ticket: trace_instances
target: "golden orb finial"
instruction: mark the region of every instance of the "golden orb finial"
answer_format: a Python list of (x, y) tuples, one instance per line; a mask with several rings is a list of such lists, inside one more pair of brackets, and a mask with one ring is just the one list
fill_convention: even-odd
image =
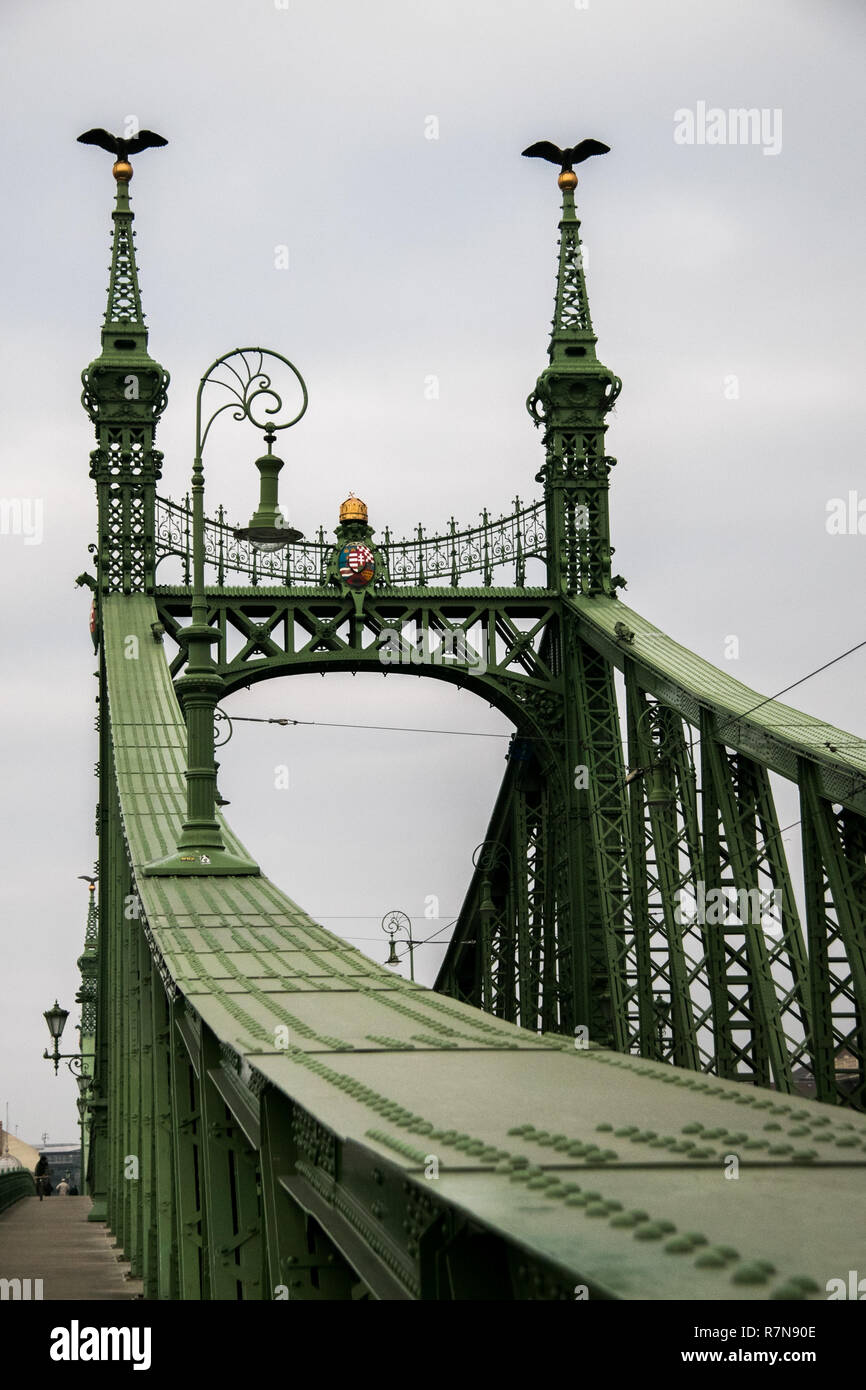
[(340, 505), (339, 517), (340, 523), (354, 521), (367, 522), (368, 516), (367, 505), (350, 491), (349, 497)]
[(116, 181), (128, 183), (131, 179), (133, 175), (133, 170), (131, 165), (126, 159), (117, 159), (112, 168), (112, 172)]
[(578, 181), (577, 175), (571, 170), (563, 170), (558, 176), (558, 186), (563, 190), (573, 191), (577, 185)]

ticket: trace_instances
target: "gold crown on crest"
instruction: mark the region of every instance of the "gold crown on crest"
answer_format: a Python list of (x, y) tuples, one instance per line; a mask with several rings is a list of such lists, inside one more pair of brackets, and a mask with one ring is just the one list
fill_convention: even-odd
[(349, 497), (340, 505), (339, 518), (340, 522), (360, 521), (366, 523), (368, 518), (367, 505), (350, 492)]

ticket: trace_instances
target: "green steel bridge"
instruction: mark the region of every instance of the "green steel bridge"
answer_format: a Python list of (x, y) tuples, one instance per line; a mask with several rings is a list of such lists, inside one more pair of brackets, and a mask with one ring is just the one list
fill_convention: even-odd
[[(866, 1151), (866, 743), (751, 690), (677, 644), (624, 604), (611, 565), (605, 425), (622, 383), (598, 358), (582, 263), (573, 174), (562, 172), (557, 285), (549, 358), (527, 403), (542, 440), (539, 499), (442, 534), (374, 538), (362, 502), (344, 503), (336, 543), (291, 532), (278, 508), (276, 435), (304, 412), (307, 390), (287, 358), (265, 349), (235, 349), (201, 378), (192, 497), (179, 504), (157, 494), (163, 462), (154, 440), (169, 376), (147, 349), (129, 205), (130, 166), (122, 150), (114, 167), (113, 257), (100, 354), (83, 373), (83, 403), (97, 434), (90, 465), (99, 504), (90, 620), (99, 662), (98, 894), (92, 894), (79, 997), (88, 1070), (87, 1187), (151, 1299), (826, 1299), (827, 1282), (862, 1264)], [(507, 768), (470, 886), (434, 990), (396, 976), (321, 926), (262, 874), (219, 810), (214, 749), (227, 695), (260, 680), (302, 672), (381, 671), (452, 681), (486, 698), (514, 723)], [(211, 424), (223, 410), (264, 430), (260, 507), (245, 530), (204, 513), (202, 452)], [(804, 871), (796, 883), (787, 864), (770, 774), (798, 788)], [(302, 403), (286, 412), (279, 371)]]

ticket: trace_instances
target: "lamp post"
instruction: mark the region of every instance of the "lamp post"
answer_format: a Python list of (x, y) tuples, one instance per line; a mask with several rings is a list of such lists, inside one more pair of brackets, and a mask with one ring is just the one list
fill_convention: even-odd
[(661, 805), (675, 798), (668, 781), (672, 763), (670, 756), (665, 750), (666, 739), (665, 716), (663, 708), (658, 704), (649, 703), (641, 711), (634, 722), (634, 734), (630, 741), (630, 751), (636, 759), (636, 765), (627, 771), (624, 781), (624, 786), (629, 786), (640, 777), (646, 777), (647, 800), (652, 805)]
[(85, 1183), (84, 1165), (84, 1136), (85, 1116), (88, 1106), (87, 1094), (93, 1079), (84, 1069), (84, 1058), (81, 1053), (63, 1054), (59, 1051), (59, 1044), (70, 1012), (61, 1008), (56, 1000), (53, 1007), (43, 1013), (54, 1045), (53, 1052), (44, 1050), (43, 1058), (53, 1062), (57, 1076), (60, 1060), (65, 1061), (68, 1069), (75, 1078), (79, 1089), (77, 1104), (79, 1118), (80, 1140), (80, 1156), (79, 1160), (80, 1178), (80, 1191)]
[[(235, 349), (215, 361), (200, 380), (196, 401), (196, 448), (192, 477), (193, 594), (191, 623), (179, 637), (187, 646), (187, 669), (176, 685), (187, 723), (187, 812), (175, 853), (144, 867), (144, 875), (259, 874), (259, 865), (226, 849), (216, 817), (217, 800), (214, 723), (215, 710), (224, 688), (210, 649), (219, 634), (208, 624), (204, 574), (205, 559), (203, 450), (212, 424), (225, 410), (232, 410), (234, 420), (246, 420), (265, 433), (267, 453), (256, 461), (260, 474), (260, 502), (248, 526), (234, 533), (260, 549), (275, 550), (301, 537), (285, 523), (277, 503), (278, 474), (284, 463), (270, 452), (277, 432), (298, 423), (309, 403), (305, 384), (298, 370), (281, 354), (262, 348)], [(264, 415), (279, 416), (284, 404), (263, 364), (265, 356), (286, 365), (303, 393), (300, 410), (284, 423), (258, 418), (258, 404), (264, 405)], [(222, 388), (231, 397), (202, 424), (202, 397), (207, 384)], [(269, 398), (271, 404), (259, 403), (259, 397)]]
[(484, 1008), (490, 1008), (493, 1001), (494, 987), (492, 965), (493, 944), (497, 911), (492, 894), (493, 876), (504, 866), (510, 875), (512, 867), (511, 855), (507, 846), (496, 840), (482, 841), (473, 851), (472, 864), (480, 876), (478, 906), (477, 910), (480, 923), (479, 937), (481, 948), (476, 954), (476, 986)]
[(410, 979), (414, 982), (414, 944), (411, 928), (411, 919), (406, 913), (399, 910), (390, 910), (383, 918), (381, 924), (383, 931), (390, 937), (390, 945), (389, 954), (385, 963), (392, 966), (399, 965), (400, 961), (397, 955), (395, 943), (396, 937), (399, 933), (405, 931), (408, 938), (408, 943), (410, 970)]

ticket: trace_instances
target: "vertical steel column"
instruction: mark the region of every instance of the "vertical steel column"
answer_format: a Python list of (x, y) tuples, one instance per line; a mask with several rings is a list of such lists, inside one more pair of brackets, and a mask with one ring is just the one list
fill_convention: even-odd
[[(137, 914), (131, 916), (127, 909), (123, 914), (121, 927), (124, 1012), (123, 1023), (124, 1048), (125, 1118), (122, 1180), (125, 1200), (126, 1239), (123, 1247), (130, 1262), (130, 1275), (140, 1278), (142, 1271), (142, 1232), (141, 1205), (143, 1157), (141, 1131), (141, 1108), (139, 1064), (140, 1040), (140, 998), (138, 960), (138, 937), (140, 930)], [(133, 904), (131, 878), (126, 864), (124, 903)]]
[(111, 894), (109, 866), (111, 862), (112, 808), (115, 795), (114, 771), (104, 654), (100, 650), (99, 669), (99, 801), (97, 818), (99, 879), (96, 1014), (91, 1112), (92, 1116), (89, 1167), (89, 1190), (93, 1203), (88, 1221), (108, 1221), (109, 1141), (108, 1101), (112, 1079), (113, 1061), (109, 1044), (111, 1013), (113, 1002), (110, 950), (111, 926)]
[[(628, 1044), (624, 1002), (627, 991), (626, 964), (632, 930), (629, 872), (629, 836), (621, 733), (612, 666), (581, 641), (573, 627), (566, 631), (566, 688), (577, 715), (576, 744), (566, 747), (567, 764), (564, 770), (580, 807), (578, 847), (583, 884), (582, 907), (586, 914), (581, 941), (591, 1006), (590, 1036), (601, 1044), (625, 1050)], [(581, 766), (587, 768), (585, 788), (578, 787), (576, 773)]]
[(170, 1034), (171, 1115), (177, 1243), (178, 1298), (198, 1300), (207, 1299), (209, 1286), (205, 1253), (207, 1236), (201, 1132), (202, 1126), (197, 1068), (186, 1047), (179, 1024), (183, 1011), (182, 1003), (172, 1003), (169, 1008)]
[(280, 1183), (295, 1171), (297, 1147), (292, 1132), (291, 1104), (286, 1097), (267, 1087), (261, 1098), (261, 1167), (263, 1224), (265, 1235), (268, 1282), (263, 1297), (304, 1301), (326, 1301), (351, 1300), (359, 1278), (314, 1221), (296, 1203)]
[(172, 1102), (170, 1042), (171, 1038), (171, 1024), (168, 1001), (162, 982), (154, 970), (151, 993), (152, 1018), (151, 1026), (153, 1069), (153, 1145), (155, 1201), (156, 1249), (156, 1297), (162, 1301), (178, 1297), (178, 1242), (171, 1122)]
[(262, 1266), (261, 1225), (255, 1153), (218, 1091), (211, 1074), (220, 1067), (219, 1045), (208, 1029), (202, 1027), (200, 1077), (205, 1177), (205, 1203), (208, 1237), (206, 1245), (210, 1278), (210, 1298), (220, 1300), (262, 1299)]
[(126, 1205), (126, 1184), (123, 1177), (125, 1153), (129, 1151), (126, 1144), (128, 1061), (126, 1042), (126, 1017), (128, 1013), (127, 979), (124, 969), (125, 924), (123, 913), (128, 880), (128, 868), (122, 832), (116, 786), (112, 786), (110, 809), (110, 856), (108, 868), (109, 890), (109, 933), (110, 989), (113, 1008), (111, 1021), (112, 1061), (108, 1111), (109, 1133), (109, 1172), (108, 1176), (109, 1222), (117, 1243), (128, 1257), (129, 1226)]
[[(771, 1069), (777, 1085), (786, 1090), (792, 1089), (791, 1066), (777, 1002), (760, 914), (758, 923), (750, 922), (751, 910), (747, 908), (745, 921), (730, 927), (719, 923), (719, 935), (723, 938), (726, 955), (726, 994), (732, 1017), (729, 1024), (748, 1036), (737, 1050), (740, 1059), (750, 1067), (749, 1077), (767, 1085)], [(757, 853), (753, 836), (757, 806), (745, 759), (737, 763), (742, 773), (735, 787), (732, 769), (722, 746), (709, 728), (703, 741), (705, 806), (712, 788), (713, 813), (716, 823), (716, 853), (722, 852), (717, 830), (720, 818), (724, 834), (732, 888), (750, 904), (752, 893), (760, 900)], [(730, 936), (742, 936), (742, 945), (735, 946)], [(733, 1075), (743, 1080), (748, 1075), (735, 1068)], [(721, 884), (721, 860), (714, 871)], [(733, 1024), (733, 1013), (739, 1014), (739, 1023)], [(709, 845), (705, 831), (705, 848)]]
[[(635, 768), (640, 774), (632, 784), (632, 798), (640, 800), (645, 842), (648, 819), (649, 839), (653, 849), (659, 900), (655, 910), (662, 917), (649, 916), (651, 985), (660, 977), (667, 987), (668, 998), (654, 991), (652, 1007), (661, 1006), (652, 1026), (659, 1034), (657, 1049), (663, 1058), (690, 1069), (701, 1069), (690, 985), (690, 974), (684, 950), (682, 925), (676, 908), (684, 879), (678, 818), (679, 812), (678, 789), (674, 779), (676, 743), (669, 725), (669, 712), (645, 702), (643, 694), (634, 687), (631, 693)], [(663, 964), (656, 970), (651, 958), (661, 950), (664, 954)], [(670, 1046), (665, 1044), (665, 1034), (670, 1031)], [(642, 865), (646, 873), (649, 867), (645, 857)]]
[[(815, 769), (802, 760), (799, 771), (801, 797), (809, 954), (812, 979), (812, 1005), (815, 1034), (815, 1077), (819, 1097), (860, 1108), (866, 1107), (866, 1079), (864, 1075), (864, 1028), (866, 1024), (866, 823), (852, 812), (837, 812), (821, 795)], [(857, 1067), (844, 1087), (836, 1070), (842, 1052), (849, 1051)]]
[(529, 951), (530, 929), (530, 898), (529, 879), (532, 850), (530, 843), (529, 819), (525, 792), (518, 791), (513, 803), (511, 832), (513, 847), (512, 899), (514, 910), (513, 914), (514, 954), (512, 965), (517, 995), (512, 1020), (526, 1026), (526, 1018), (529, 1011)]
[(139, 1208), (141, 1215), (141, 1274), (145, 1299), (158, 1296), (157, 1242), (157, 1209), (158, 1195), (156, 1190), (154, 1092), (153, 989), (153, 963), (141, 920), (133, 924), (137, 938), (139, 985), (139, 1062), (140, 1121)]
[(637, 1001), (636, 1019), (633, 1005), (629, 1017), (629, 1041), (637, 1043), (640, 1055), (657, 1060), (663, 1060), (664, 1050), (655, 1015), (653, 985), (655, 977), (653, 962), (653, 938), (657, 926), (651, 915), (649, 887), (650, 879), (647, 849), (648, 838), (644, 770), (647, 753), (641, 722), (647, 710), (645, 695), (637, 683), (632, 663), (625, 662), (627, 729), (630, 768), (636, 775), (629, 785), (629, 834), (632, 871), (634, 947), (634, 981), (628, 994)]

